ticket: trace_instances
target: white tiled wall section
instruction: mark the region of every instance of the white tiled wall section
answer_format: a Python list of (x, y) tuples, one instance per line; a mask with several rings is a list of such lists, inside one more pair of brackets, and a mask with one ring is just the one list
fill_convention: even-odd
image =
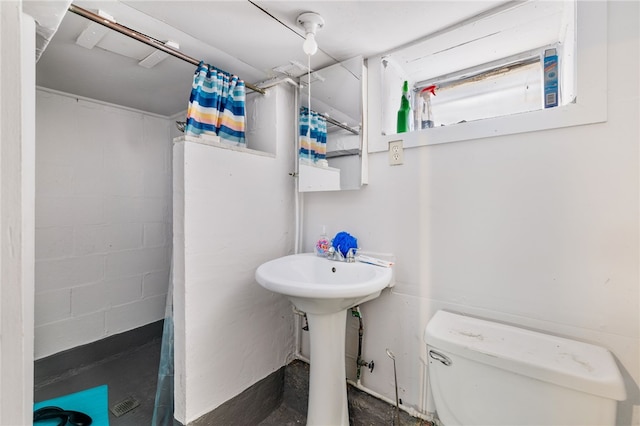
[(171, 120), (164, 118), (38, 89), (37, 93), (36, 210), (36, 300), (35, 318), (36, 334), (35, 351), (38, 358), (141, 326), (163, 318), (169, 277), (171, 246)]

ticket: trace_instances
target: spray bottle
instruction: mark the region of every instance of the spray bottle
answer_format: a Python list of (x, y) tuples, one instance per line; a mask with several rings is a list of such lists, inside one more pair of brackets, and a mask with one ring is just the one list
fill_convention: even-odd
[(411, 109), (409, 97), (408, 81), (404, 81), (402, 92), (401, 103), (400, 108), (397, 114), (397, 133), (401, 133), (406, 132), (411, 130)]
[(436, 85), (430, 85), (420, 90), (416, 96), (415, 119), (415, 129), (421, 129), (432, 128), (434, 125), (431, 103), (431, 95), (435, 96)]

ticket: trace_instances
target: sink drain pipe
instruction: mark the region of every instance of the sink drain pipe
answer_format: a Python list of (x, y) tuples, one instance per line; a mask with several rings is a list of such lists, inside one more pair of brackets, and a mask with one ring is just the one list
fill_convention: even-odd
[[(396, 417), (398, 414), (398, 410), (402, 410), (412, 416), (427, 421), (433, 422), (433, 416), (428, 415), (418, 411), (413, 408), (402, 405), (397, 398), (397, 378), (396, 381), (396, 399), (395, 401), (363, 385), (361, 379), (361, 368), (366, 365), (372, 373), (374, 366), (374, 361), (367, 362), (362, 357), (363, 340), (364, 330), (364, 323), (362, 314), (359, 305), (351, 308), (351, 313), (353, 317), (357, 317), (359, 321), (358, 333), (359, 337), (358, 341), (357, 368), (356, 381), (354, 381), (347, 379), (347, 383), (356, 388), (376, 398), (396, 407)], [(395, 366), (395, 359), (394, 361), (394, 368)]]
[[(364, 330), (364, 324), (361, 312), (358, 305), (351, 309), (352, 315), (359, 317), (359, 341), (358, 356), (357, 360), (362, 361), (362, 365), (358, 361), (357, 372), (357, 381), (347, 379), (346, 382), (357, 389), (370, 395), (409, 414), (410, 416), (431, 422), (435, 420), (434, 416), (429, 413), (425, 414), (411, 407), (406, 406), (393, 400), (363, 385), (361, 381), (361, 367), (365, 365), (372, 370), (374, 364), (372, 360), (370, 363), (363, 361), (361, 355)], [(306, 313), (292, 306), (293, 311), (296, 316), (297, 321), (296, 330), (296, 344), (294, 358), (310, 364), (310, 360), (301, 353), (301, 335), (303, 330), (302, 323), (306, 317)]]
[(364, 330), (364, 326), (362, 314), (358, 305), (350, 309), (352, 317), (357, 317), (359, 322), (358, 335), (358, 348), (356, 362), (357, 372), (356, 377), (357, 383), (361, 383), (361, 370), (363, 366), (366, 366), (372, 373), (375, 365), (373, 360), (368, 362), (362, 358), (363, 338)]

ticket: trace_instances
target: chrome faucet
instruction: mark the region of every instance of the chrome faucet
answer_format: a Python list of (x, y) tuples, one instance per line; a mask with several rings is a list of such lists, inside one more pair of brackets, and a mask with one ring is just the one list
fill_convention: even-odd
[(355, 263), (355, 253), (356, 249), (354, 248), (350, 248), (347, 253), (346, 260), (347, 263)]
[(327, 253), (327, 259), (337, 261), (344, 261), (344, 257), (340, 251), (335, 249), (332, 245), (328, 250)]
[(355, 248), (350, 248), (347, 253), (346, 257), (342, 254), (339, 248), (329, 247), (327, 254), (327, 259), (331, 260), (336, 261), (351, 263), (355, 263)]

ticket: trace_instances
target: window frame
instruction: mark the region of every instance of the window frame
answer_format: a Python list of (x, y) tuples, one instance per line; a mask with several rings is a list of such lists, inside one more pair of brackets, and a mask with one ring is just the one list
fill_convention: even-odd
[(480, 139), (484, 138), (604, 122), (607, 117), (607, 3), (603, 1), (590, 2), (578, 1), (576, 5), (576, 97), (573, 103), (551, 108), (439, 127), (398, 134), (383, 135), (381, 126), (382, 114), (381, 98), (382, 86), (382, 67), (378, 66), (383, 58), (393, 52), (386, 52), (368, 59), (368, 84), (367, 121), (369, 125), (368, 152), (373, 153), (389, 150), (389, 142), (402, 139), (404, 148)]

